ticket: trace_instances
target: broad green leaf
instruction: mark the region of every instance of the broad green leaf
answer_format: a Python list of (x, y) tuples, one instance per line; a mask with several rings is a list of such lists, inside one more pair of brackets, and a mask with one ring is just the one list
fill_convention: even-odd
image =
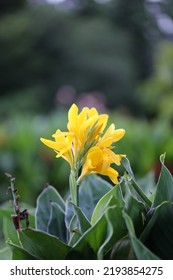
[(51, 207), (50, 216), (48, 224), (48, 228), (47, 229), (48, 233), (57, 237), (64, 242), (67, 242), (67, 235), (65, 223), (65, 214), (61, 207), (56, 203), (55, 202), (51, 202)]
[(125, 202), (126, 200), (125, 209), (126, 212), (131, 218), (132, 219), (136, 234), (138, 235), (141, 233), (143, 226), (143, 214), (145, 214), (145, 209), (144, 204), (136, 199), (131, 193), (128, 188), (126, 189)]
[(125, 236), (117, 242), (116, 243), (113, 247), (111, 251), (110, 258), (110, 259), (115, 260), (132, 260), (136, 259), (133, 253), (132, 249), (131, 242), (128, 236)]
[(167, 201), (173, 201), (173, 178), (171, 174), (164, 164), (164, 159), (163, 154), (160, 158), (160, 160), (162, 164), (162, 168), (159, 179), (157, 184), (155, 197), (154, 200), (152, 207), (156, 207), (162, 203), (162, 202)]
[(107, 182), (98, 176), (94, 174), (87, 176), (82, 182), (82, 183), (79, 188), (79, 206), (89, 221), (91, 220), (91, 217), (94, 209), (99, 200), (111, 189), (112, 189), (112, 186)]
[(46, 260), (62, 260), (66, 258), (66, 256), (70, 249), (70, 247), (58, 239), (58, 238), (48, 234), (41, 231), (34, 230), (30, 229), (28, 229), (19, 232), (20, 241), (25, 251), (39, 259)]
[(39, 259), (35, 257), (27, 252), (22, 248), (15, 245), (11, 243), (9, 243), (10, 247), (11, 247), (12, 255), (12, 260), (37, 260)]
[(122, 213), (123, 208), (121, 207), (112, 206), (105, 212), (105, 216), (107, 221), (107, 234), (106, 238), (104, 242), (100, 247), (97, 254), (98, 258), (98, 259), (102, 259), (105, 253), (110, 250), (113, 246), (117, 242), (123, 237), (127, 234), (127, 232)]
[(138, 184), (141, 188), (147, 197), (152, 201), (153, 201), (154, 196), (156, 189), (155, 179), (155, 175), (153, 171), (150, 172), (146, 175), (143, 177), (139, 179), (138, 180)]
[(0, 260), (11, 260), (11, 251), (9, 247), (7, 246), (5, 247), (4, 248), (0, 250)]
[(3, 220), (3, 229), (4, 235), (6, 240), (10, 241), (15, 244), (20, 246), (20, 243), (18, 237), (18, 230), (17, 232), (13, 223), (13, 221), (8, 218), (4, 217)]
[(152, 252), (136, 237), (132, 220), (128, 214), (124, 212), (123, 213), (123, 214), (128, 231), (132, 246), (135, 254), (138, 260), (158, 260), (159, 258)]
[(120, 187), (120, 185), (117, 185), (104, 195), (98, 202), (93, 212), (93, 214), (91, 220), (91, 224), (94, 225), (102, 216), (105, 212), (109, 206), (118, 206), (122, 207), (124, 206), (124, 202)]
[(123, 221), (122, 214), (122, 208), (114, 206), (108, 208), (104, 215), (97, 221), (98, 222), (86, 232), (83, 235), (72, 249), (68, 255), (68, 259), (74, 258), (75, 259), (100, 259), (112, 248), (113, 244), (125, 235), (125, 231), (127, 233), (125, 225)]
[(13, 208), (11, 207), (8, 208), (10, 209), (2, 208), (0, 210), (0, 214), (3, 218), (3, 231), (5, 239), (6, 240), (10, 240), (15, 244), (16, 244), (20, 245), (17, 234), (17, 232), (13, 223), (11, 216), (14, 212), (13, 213)]
[(47, 232), (48, 228), (49, 218), (50, 220), (51, 208), (51, 203), (53, 202), (57, 203), (62, 210), (63, 211), (65, 211), (65, 204), (62, 198), (55, 188), (51, 186), (49, 186), (45, 188), (39, 196), (37, 200), (36, 217), (36, 228), (43, 231)]
[(69, 253), (67, 257), (69, 259), (97, 259), (97, 252), (104, 241), (106, 237), (107, 227), (107, 222), (105, 216), (103, 216), (98, 222), (97, 224), (96, 224), (92, 227), (86, 232), (85, 232)]
[(173, 238), (172, 240), (173, 234), (173, 203), (169, 202), (163, 202), (163, 203), (153, 210), (153, 212), (143, 233), (142, 232), (141, 238), (142, 242), (154, 253), (162, 259), (173, 259)]
[[(0, 209), (0, 214), (3, 218), (3, 232), (6, 240), (10, 240), (12, 242), (17, 245), (20, 245), (18, 238), (18, 235), (12, 220), (11, 215), (14, 214), (14, 211), (12, 207), (10, 206), (7, 208), (6, 209), (7, 205), (5, 205), (4, 203), (3, 208)], [(35, 221), (34, 214), (33, 216), (34, 211), (33, 209), (29, 209), (31, 206), (25, 204), (21, 204), (21, 209), (26, 209), (27, 207), (29, 214), (29, 222), (30, 222), (29, 226), (34, 227)], [(22, 223), (23, 227), (26, 227), (26, 224), (24, 220)]]

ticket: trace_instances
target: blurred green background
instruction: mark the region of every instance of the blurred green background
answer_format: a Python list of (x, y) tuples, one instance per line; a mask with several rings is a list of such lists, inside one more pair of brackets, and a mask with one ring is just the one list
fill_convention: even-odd
[(84, 106), (95, 106), (100, 113), (105, 112), (110, 115), (110, 123), (114, 122), (117, 128), (126, 128), (126, 136), (117, 145), (116, 150), (127, 155), (137, 177), (142, 177), (152, 170), (157, 179), (159, 167), (159, 157), (161, 153), (167, 152), (166, 163), (171, 171), (173, 164), (173, 29), (173, 4), (171, 0), (96, 0), (61, 0), (57, 1), (17, 0), (0, 0), (0, 203), (8, 202), (10, 195), (6, 195), (9, 182), (4, 173), (7, 172), (16, 177), (16, 184), (22, 201), (35, 206), (37, 196), (47, 182), (55, 186), (64, 196), (67, 190), (69, 167), (63, 160), (55, 158), (55, 154), (40, 142), (39, 137), (51, 138), (54, 131), (59, 128), (65, 131), (67, 123), (67, 111), (73, 102), (77, 103), (80, 108)]

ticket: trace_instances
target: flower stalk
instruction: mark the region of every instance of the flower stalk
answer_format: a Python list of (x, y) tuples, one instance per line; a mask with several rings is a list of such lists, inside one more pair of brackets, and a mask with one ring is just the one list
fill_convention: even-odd
[(74, 171), (72, 170), (71, 169), (69, 181), (70, 189), (71, 197), (71, 201), (74, 205), (78, 206), (79, 199), (78, 198), (78, 187), (76, 175)]

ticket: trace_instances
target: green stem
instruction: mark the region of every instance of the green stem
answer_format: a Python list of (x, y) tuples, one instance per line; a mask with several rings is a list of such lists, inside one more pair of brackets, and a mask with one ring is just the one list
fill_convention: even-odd
[(69, 181), (70, 185), (71, 199), (73, 204), (77, 206), (78, 206), (78, 188), (77, 184), (76, 175), (74, 171), (72, 170), (71, 169), (70, 177)]

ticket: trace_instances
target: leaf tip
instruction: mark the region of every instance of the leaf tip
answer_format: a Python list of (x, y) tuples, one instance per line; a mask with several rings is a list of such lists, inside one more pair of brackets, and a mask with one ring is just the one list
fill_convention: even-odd
[(166, 155), (166, 151), (165, 153), (161, 154), (160, 159), (160, 160), (163, 165), (165, 160)]

